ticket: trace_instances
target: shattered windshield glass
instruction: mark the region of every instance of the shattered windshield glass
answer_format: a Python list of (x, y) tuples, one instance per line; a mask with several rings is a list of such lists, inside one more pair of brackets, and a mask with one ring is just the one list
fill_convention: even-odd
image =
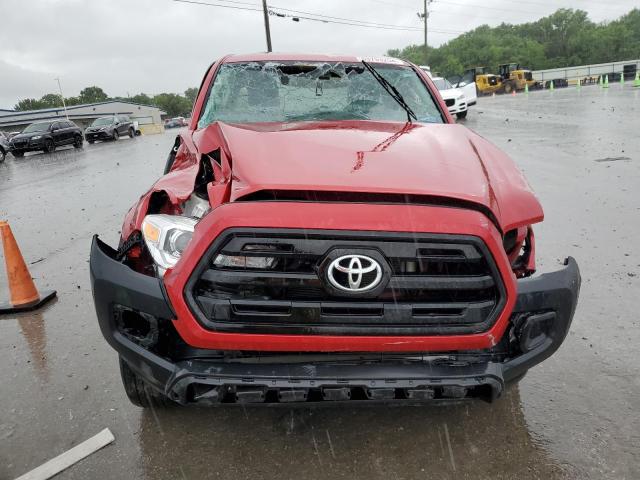
[[(324, 63), (320, 62), (300, 63), (251, 62), (226, 64), (222, 65), (216, 77), (197, 127), (202, 128), (216, 121), (233, 123), (283, 122), (341, 120), (368, 120), (405, 122), (408, 114), (389, 94), (362, 64)], [(426, 86), (410, 67), (398, 65), (376, 65), (376, 70), (397, 88), (418, 118), (417, 122), (432, 123), (443, 123), (442, 117)]]

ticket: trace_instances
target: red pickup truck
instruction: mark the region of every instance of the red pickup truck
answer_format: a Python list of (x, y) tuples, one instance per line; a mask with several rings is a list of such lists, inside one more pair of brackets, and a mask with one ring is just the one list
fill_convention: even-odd
[(579, 294), (580, 273), (572, 257), (556, 272), (536, 275), (533, 225), (543, 220), (543, 209), (512, 160), (486, 140), (454, 121), (428, 75), (414, 65), (393, 58), (268, 54), (226, 56), (209, 67), (198, 94), (189, 128), (179, 134), (166, 162), (165, 173), (127, 213), (117, 250), (94, 238), (89, 263), (96, 311), (103, 335), (119, 355), (123, 384), (129, 397), (136, 405), (320, 402), (419, 402), (480, 397), (491, 401), (560, 347), (569, 329)]

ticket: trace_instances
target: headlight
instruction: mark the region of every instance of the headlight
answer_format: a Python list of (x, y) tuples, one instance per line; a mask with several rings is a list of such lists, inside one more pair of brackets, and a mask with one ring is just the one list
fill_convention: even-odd
[(157, 265), (160, 276), (163, 276), (165, 270), (174, 266), (180, 258), (190, 241), (193, 235), (194, 228), (197, 223), (197, 219), (187, 217), (161, 214), (157, 215), (147, 215), (142, 224), (142, 231), (143, 237), (153, 259)]
[(37, 135), (30, 138), (33, 140), (38, 140), (42, 138), (42, 136), (41, 135)]

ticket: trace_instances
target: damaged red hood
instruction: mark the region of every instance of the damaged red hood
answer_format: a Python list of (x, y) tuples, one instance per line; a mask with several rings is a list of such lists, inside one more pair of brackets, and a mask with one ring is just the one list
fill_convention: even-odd
[[(231, 201), (259, 191), (317, 191), (416, 195), (451, 198), (473, 203), (490, 210), (504, 231), (519, 225), (541, 221), (543, 216), (541, 207), (519, 170), (507, 156), (486, 140), (461, 125), (451, 124), (403, 124), (353, 121), (349, 122), (324, 123), (237, 125), (219, 124), (231, 157), (233, 179)], [(198, 143), (208, 143), (205, 131)]]

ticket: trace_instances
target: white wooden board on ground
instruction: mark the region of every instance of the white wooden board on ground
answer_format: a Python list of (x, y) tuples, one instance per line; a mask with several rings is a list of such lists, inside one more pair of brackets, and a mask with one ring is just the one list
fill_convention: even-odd
[(57, 474), (86, 457), (114, 441), (114, 437), (110, 430), (106, 428), (96, 435), (45, 463), (31, 471), (17, 478), (16, 480), (46, 480)]

